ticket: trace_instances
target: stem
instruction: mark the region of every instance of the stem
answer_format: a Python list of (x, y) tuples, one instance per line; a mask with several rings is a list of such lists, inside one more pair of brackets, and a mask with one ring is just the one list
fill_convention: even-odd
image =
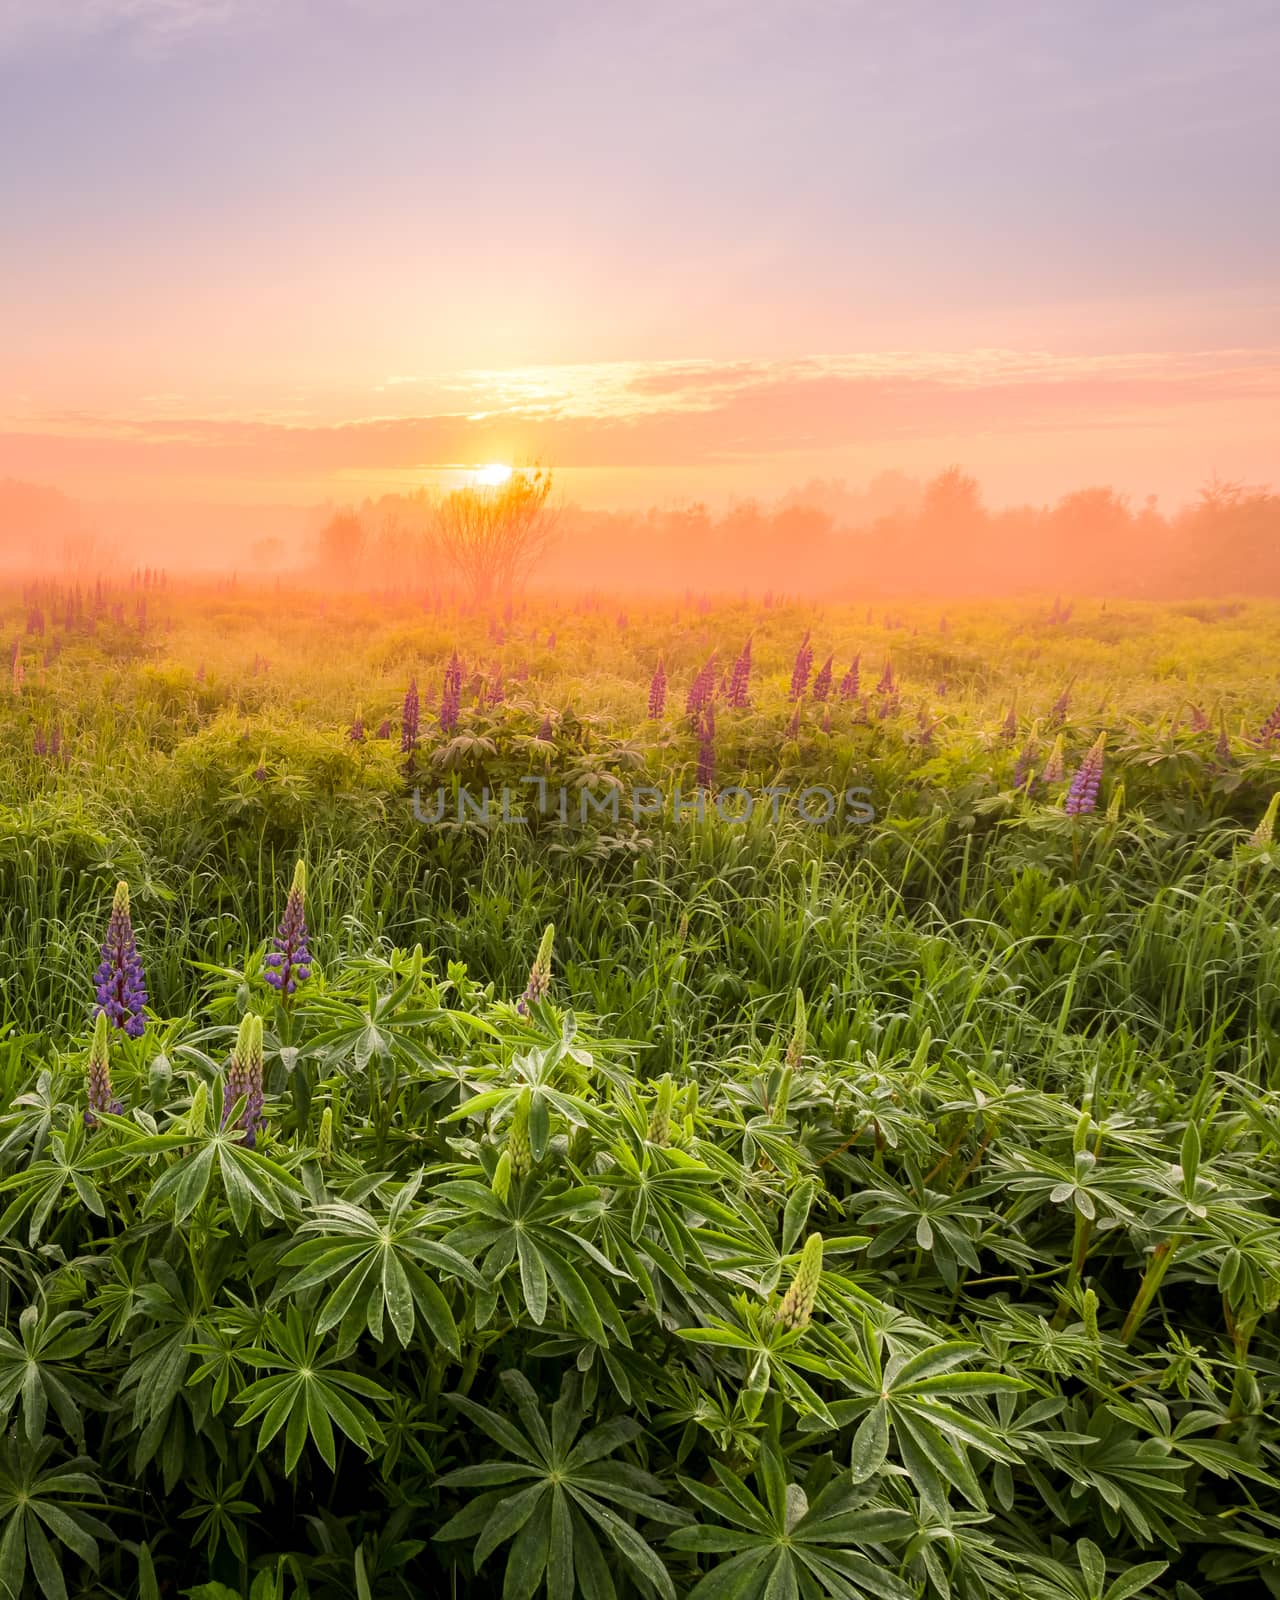
[(1127, 1344), (1136, 1332), (1158, 1291), (1183, 1236), (1177, 1235), (1156, 1246), (1120, 1333), (1121, 1341)]

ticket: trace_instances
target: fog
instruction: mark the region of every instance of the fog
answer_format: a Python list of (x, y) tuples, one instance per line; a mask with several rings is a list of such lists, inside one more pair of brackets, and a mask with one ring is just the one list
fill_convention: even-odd
[[(829, 596), (892, 595), (990, 596), (1053, 592), (1159, 598), (1250, 593), (1280, 595), (1280, 498), (1267, 488), (1210, 479), (1192, 502), (1166, 511), (1151, 497), (1138, 504), (1105, 485), (1086, 485), (1048, 505), (987, 505), (979, 482), (956, 466), (922, 481), (888, 470), (861, 487), (836, 480), (813, 480), (772, 501), (745, 499), (717, 511), (696, 502), (639, 513), (553, 501), (554, 536), (527, 576), (531, 589), (647, 594), (698, 592)], [(439, 502), (430, 492), (386, 496), (351, 505), (93, 505), (72, 500), (54, 486), (0, 480), (0, 570), (13, 577), (47, 574), (87, 579), (149, 568), (177, 576), (235, 576), (244, 582), (280, 580), (369, 591), (449, 591), (454, 582), (438, 538)]]

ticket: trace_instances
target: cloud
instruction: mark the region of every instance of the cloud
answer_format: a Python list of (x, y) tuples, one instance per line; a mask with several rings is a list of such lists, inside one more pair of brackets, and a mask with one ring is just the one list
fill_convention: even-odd
[(56, 45), (114, 36), (134, 48), (152, 53), (170, 48), (188, 37), (243, 24), (259, 22), (279, 8), (278, 0), (0, 0), (0, 56), (17, 54), (26, 47)]
[(449, 407), (416, 414), (411, 393), (402, 414), (329, 419), (147, 415), (107, 417), (75, 413), (0, 422), (0, 473), (64, 482), (197, 478), (305, 484), (440, 468), (481, 460), (540, 460), (565, 469), (693, 468), (910, 442), (1028, 436), (1106, 428), (1170, 432), (1209, 409), (1265, 418), (1280, 398), (1280, 350), (1061, 356), (1001, 350), (958, 353), (881, 353), (781, 361), (617, 363), (461, 375), (431, 384), (435, 396), (449, 395)]

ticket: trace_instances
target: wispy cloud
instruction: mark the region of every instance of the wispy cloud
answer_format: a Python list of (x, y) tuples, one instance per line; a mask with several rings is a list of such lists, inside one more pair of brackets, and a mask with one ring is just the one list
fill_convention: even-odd
[(0, 421), (0, 473), (65, 482), (140, 474), (155, 479), (222, 474), (242, 480), (340, 484), (345, 476), (424, 471), (482, 459), (539, 459), (567, 469), (684, 469), (870, 447), (886, 450), (909, 443), (1019, 437), (1114, 427), (1172, 433), (1191, 412), (1210, 406), (1262, 419), (1280, 402), (1280, 350), (1062, 356), (1002, 350), (931, 354), (883, 353), (783, 361), (624, 363), (467, 373), (433, 383), (434, 409), (417, 410), (413, 379), (396, 385), (397, 414), (353, 414), (346, 420), (300, 415), (221, 417), (148, 413), (111, 417), (73, 413)]
[(25, 47), (68, 43), (110, 35), (139, 50), (153, 52), (174, 47), (186, 39), (212, 31), (257, 24), (281, 9), (280, 0), (0, 0), (0, 55), (15, 55)]

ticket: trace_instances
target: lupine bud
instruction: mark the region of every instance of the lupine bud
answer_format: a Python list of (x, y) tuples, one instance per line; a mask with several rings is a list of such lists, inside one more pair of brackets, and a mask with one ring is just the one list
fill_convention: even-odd
[(1251, 835), (1249, 841), (1251, 845), (1261, 847), (1269, 846), (1273, 841), (1277, 812), (1280, 807), (1280, 791), (1276, 791), (1272, 797), (1263, 816)]
[(509, 1157), (512, 1175), (524, 1178), (533, 1168), (533, 1155), (529, 1129), (531, 1091), (526, 1087), (517, 1098), (507, 1140), (506, 1153)]
[(109, 1026), (106, 1012), (98, 1011), (86, 1072), (88, 1105), (84, 1113), (85, 1127), (92, 1128), (98, 1124), (98, 1113), (107, 1112), (119, 1115), (123, 1109), (121, 1102), (113, 1097), (109, 1066)]
[(830, 694), (833, 674), (833, 656), (829, 655), (813, 682), (812, 691), (812, 698), (817, 702), (825, 701)]
[(1042, 781), (1046, 784), (1055, 783), (1061, 781), (1065, 772), (1065, 767), (1062, 738), (1060, 734), (1056, 739), (1042, 773)]
[(663, 715), (666, 701), (667, 681), (664, 663), (660, 660), (657, 665), (650, 683), (648, 702), (648, 715), (651, 720), (659, 720)]
[(306, 981), (311, 975), (311, 958), (305, 914), (306, 865), (300, 858), (296, 864), (286, 907), (276, 935), (272, 951), (266, 956), (264, 977), (287, 1001), (295, 992), (298, 984)]
[(1010, 743), (1016, 738), (1018, 725), (1015, 705), (1011, 704), (1004, 720), (1002, 728), (1002, 734), (1005, 741)]
[(1280, 703), (1273, 710), (1262, 726), (1257, 736), (1257, 743), (1262, 744), (1270, 742), (1280, 735)]
[(224, 1129), (236, 1105), (243, 1096), (244, 1106), (234, 1126), (241, 1131), (243, 1144), (252, 1149), (256, 1144), (258, 1131), (263, 1121), (264, 1090), (263, 1085), (263, 1025), (261, 1017), (247, 1013), (241, 1021), (234, 1050), (228, 1062), (225, 1079), (222, 1124)]
[(497, 1162), (490, 1189), (502, 1202), (506, 1203), (510, 1189), (513, 1162), (510, 1149), (503, 1149)]
[(185, 1120), (189, 1131), (196, 1137), (202, 1136), (206, 1127), (208, 1118), (208, 1087), (202, 1080), (197, 1086)]
[(814, 1232), (806, 1241), (795, 1276), (778, 1310), (777, 1320), (792, 1330), (802, 1329), (810, 1322), (816, 1301), (821, 1278), (823, 1258), (823, 1240), (821, 1234)]
[(803, 991), (796, 989), (792, 1033), (786, 1050), (785, 1059), (787, 1067), (795, 1068), (800, 1064), (807, 1042), (807, 1017)]
[(1092, 1124), (1092, 1117), (1088, 1109), (1083, 1109), (1080, 1114), (1073, 1135), (1073, 1154), (1079, 1154), (1085, 1150), (1087, 1146), (1088, 1137)]
[(1121, 782), (1115, 786), (1105, 814), (1105, 820), (1109, 823), (1117, 823), (1122, 813), (1125, 795), (1125, 784)]
[(317, 1141), (317, 1153), (321, 1162), (326, 1165), (331, 1161), (333, 1153), (333, 1112), (331, 1106), (326, 1105), (322, 1112)]
[(362, 713), (358, 711), (348, 733), (348, 741), (354, 744), (363, 744), (366, 739)]
[(646, 1135), (648, 1142), (658, 1145), (666, 1145), (670, 1138), (671, 1114), (675, 1096), (675, 1084), (669, 1072), (660, 1080)]
[(1050, 710), (1048, 721), (1050, 727), (1060, 726), (1065, 720), (1070, 701), (1070, 684), (1068, 684), (1054, 703)]
[(93, 975), (98, 1006), (113, 1026), (120, 1028), (131, 1037), (140, 1037), (146, 1027), (143, 1011), (148, 999), (143, 973), (132, 928), (128, 885), (122, 880), (117, 885), (99, 966)]
[(1091, 1343), (1097, 1344), (1099, 1340), (1098, 1311), (1099, 1304), (1098, 1297), (1094, 1290), (1091, 1288), (1086, 1290), (1083, 1298), (1082, 1313), (1082, 1319), (1086, 1336)]
[(554, 938), (554, 924), (548, 924), (543, 933), (535, 960), (531, 968), (525, 992), (517, 1003), (517, 1010), (521, 1016), (527, 1015), (530, 1005), (542, 1000), (549, 990), (551, 978), (551, 966)]
[(779, 1077), (777, 1090), (773, 1098), (773, 1121), (777, 1123), (785, 1122), (794, 1075), (794, 1069), (789, 1065), (784, 1067)]
[(1067, 814), (1075, 816), (1092, 813), (1095, 809), (1102, 778), (1106, 736), (1105, 730), (1094, 742), (1073, 777), (1064, 805)]

